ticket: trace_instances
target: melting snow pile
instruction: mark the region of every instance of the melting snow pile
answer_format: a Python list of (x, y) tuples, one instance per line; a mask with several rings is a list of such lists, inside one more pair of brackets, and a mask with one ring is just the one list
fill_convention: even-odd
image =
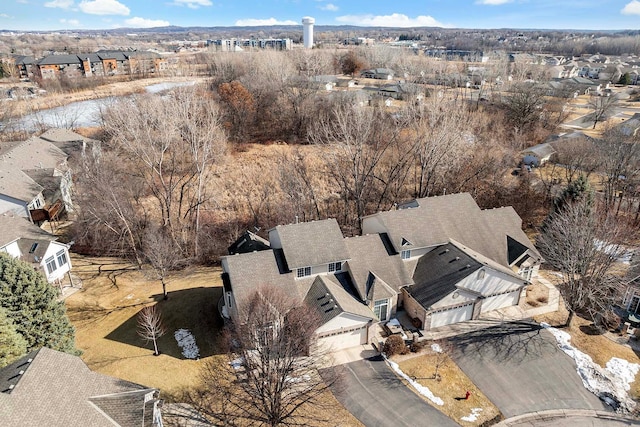
[(477, 420), (480, 413), (481, 411), (482, 413), (482, 408), (472, 408), (472, 411), (470, 415), (462, 417), (461, 420), (469, 422), (473, 422)]
[(424, 396), (430, 400), (434, 403), (441, 406), (444, 404), (443, 400), (432, 393), (429, 388), (420, 384), (412, 379), (407, 375), (399, 368), (398, 364), (390, 360), (385, 357), (386, 361), (393, 370), (400, 376), (404, 379), (420, 394)]
[(441, 347), (438, 343), (435, 343), (431, 345), (432, 352), (433, 351), (437, 353), (442, 353), (443, 351)]
[(633, 364), (621, 359), (613, 358), (608, 362), (605, 369), (594, 363), (591, 357), (573, 347), (570, 343), (570, 335), (545, 323), (540, 325), (550, 331), (555, 337), (560, 348), (576, 362), (578, 372), (586, 389), (596, 395), (612, 407), (626, 411), (631, 411), (635, 406), (635, 402), (628, 396), (627, 392), (630, 388), (630, 384), (635, 378), (636, 374), (640, 368), (639, 364)]
[(244, 359), (242, 358), (238, 358), (231, 361), (230, 364), (234, 370), (238, 370), (242, 368), (244, 361)]
[(182, 354), (185, 358), (192, 359), (199, 359), (199, 349), (196, 344), (195, 339), (188, 329), (180, 329), (174, 332), (174, 336), (176, 340), (179, 347), (182, 348)]

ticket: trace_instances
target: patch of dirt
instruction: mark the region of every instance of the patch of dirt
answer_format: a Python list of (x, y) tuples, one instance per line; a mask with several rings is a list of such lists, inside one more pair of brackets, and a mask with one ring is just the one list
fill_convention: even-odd
[(549, 289), (545, 286), (539, 283), (534, 283), (527, 286), (526, 291), (526, 299), (522, 307), (525, 310), (542, 306), (548, 303), (549, 297)]

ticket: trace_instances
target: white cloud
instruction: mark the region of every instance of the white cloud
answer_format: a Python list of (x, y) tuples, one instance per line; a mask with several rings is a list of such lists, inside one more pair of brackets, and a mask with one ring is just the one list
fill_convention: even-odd
[(94, 1), (83, 0), (79, 5), (81, 11), (88, 14), (101, 15), (129, 15), (131, 9), (116, 0), (92, 0)]
[(186, 6), (192, 9), (197, 9), (202, 6), (212, 6), (213, 3), (209, 0), (174, 0), (173, 5), (182, 6)]
[(512, 0), (479, 0), (475, 2), (477, 3), (475, 4), (490, 5), (500, 5), (512, 2)]
[(71, 8), (74, 4), (74, 0), (53, 0), (48, 2), (44, 3), (44, 6), (50, 8), (56, 8), (67, 9)]
[(397, 13), (389, 15), (348, 15), (337, 17), (335, 20), (343, 24), (362, 26), (383, 27), (443, 27), (450, 26), (441, 23), (432, 17), (423, 15), (411, 18), (406, 15)]
[(636, 0), (632, 0), (632, 1), (625, 5), (625, 6), (621, 11), (622, 14), (627, 15), (640, 15), (640, 1)]
[(235, 21), (235, 26), (262, 26), (283, 25), (302, 25), (297, 22), (291, 20), (279, 21), (273, 17), (268, 19), (243, 19)]
[(66, 19), (62, 18), (64, 19), (60, 19), (60, 23), (69, 25), (74, 26), (80, 26), (80, 21), (76, 19)]
[(5, 13), (0, 13), (0, 18), (7, 19), (12, 19), (13, 17)]
[(338, 11), (339, 9), (339, 7), (331, 3), (328, 3), (328, 4), (321, 6), (320, 7), (321, 10), (330, 11)]
[(167, 21), (163, 20), (155, 20), (138, 17), (133, 17), (124, 21), (128, 26), (136, 28), (148, 28), (169, 26), (171, 24)]

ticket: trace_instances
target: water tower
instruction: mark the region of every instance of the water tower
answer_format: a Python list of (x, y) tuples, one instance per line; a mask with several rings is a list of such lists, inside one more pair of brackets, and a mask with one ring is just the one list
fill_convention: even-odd
[(305, 48), (313, 48), (313, 27), (316, 20), (312, 17), (303, 17), (302, 21), (303, 27), (303, 43)]

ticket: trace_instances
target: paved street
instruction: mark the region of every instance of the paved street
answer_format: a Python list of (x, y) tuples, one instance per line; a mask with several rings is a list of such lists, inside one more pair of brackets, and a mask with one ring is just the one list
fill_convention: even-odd
[(497, 326), (479, 331), (466, 334), (452, 339), (455, 349), (454, 358), (458, 365), (495, 405), (499, 408), (506, 418), (527, 413), (555, 409), (576, 409), (609, 410), (595, 395), (585, 389), (577, 373), (574, 361), (558, 349), (555, 338), (547, 331), (532, 323), (524, 322), (515, 322)]
[(414, 427), (419, 425), (445, 427), (459, 425), (424, 401), (409, 388), (402, 383), (381, 358), (377, 356), (372, 358), (348, 363), (328, 369), (340, 369), (339, 374), (343, 380), (333, 391), (339, 401), (357, 418), (367, 427), (378, 427), (399, 426)]

